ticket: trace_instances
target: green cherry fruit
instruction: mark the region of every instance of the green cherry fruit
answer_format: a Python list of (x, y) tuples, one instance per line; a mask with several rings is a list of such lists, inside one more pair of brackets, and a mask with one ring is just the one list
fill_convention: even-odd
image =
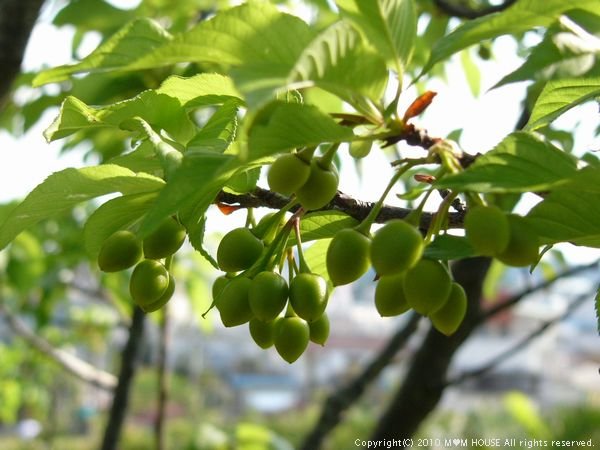
[(244, 227), (240, 227), (232, 230), (223, 237), (217, 249), (217, 262), (222, 270), (228, 272), (235, 272), (247, 269), (259, 259), (264, 247), (263, 242), (254, 235), (250, 229)]
[(274, 345), (274, 328), (275, 322), (273, 321), (265, 322), (256, 318), (252, 318), (249, 322), (249, 328), (250, 334), (255, 343), (261, 348), (266, 349)]
[(513, 214), (507, 215), (510, 231), (510, 238), (508, 244), (504, 250), (496, 256), (500, 261), (507, 265), (521, 267), (528, 266), (535, 263), (538, 259), (539, 239), (535, 233), (524, 220), (522, 217)]
[(124, 230), (119, 230), (108, 237), (103, 243), (100, 249), (97, 260), (99, 268), (105, 272), (115, 272), (123, 270), (133, 266), (139, 261), (142, 256), (142, 248), (139, 239), (132, 232)]
[(328, 273), (331, 280), (335, 286), (348, 284), (360, 278), (369, 268), (370, 264), (369, 259), (370, 239), (359, 231), (352, 229), (345, 229), (336, 233), (328, 248), (326, 258), (326, 264)]
[(538, 259), (539, 239), (537, 235), (529, 226), (522, 217), (515, 214), (510, 214), (507, 216), (510, 229), (510, 238), (504, 251), (496, 256), (499, 260), (508, 266), (523, 267), (533, 265)]
[(479, 254), (487, 256), (494, 256), (500, 253), (507, 247), (509, 240), (509, 223), (506, 214), (501, 210), (494, 206), (487, 206), (479, 205), (471, 208), (466, 215), (465, 220), (465, 235), (473, 247)]
[(182, 246), (186, 236), (186, 230), (178, 221), (171, 217), (169, 217), (159, 225), (157, 229), (143, 240), (143, 248), (144, 256), (149, 259), (161, 259), (173, 255)]
[(309, 323), (310, 341), (311, 341), (322, 346), (324, 346), (329, 336), (330, 330), (330, 322), (328, 317), (326, 313), (323, 313), (319, 318), (314, 321)]
[(169, 286), (170, 277), (168, 272), (164, 265), (157, 261), (148, 259), (145, 259), (136, 265), (131, 275), (129, 286), (131, 296), (135, 303), (141, 307), (152, 304), (161, 298), (167, 290)]
[(370, 251), (371, 262), (377, 273), (381, 276), (397, 274), (401, 273), (414, 266), (421, 258), (424, 248), (424, 243), (421, 234), (416, 228), (404, 221), (399, 219), (395, 219), (388, 222), (376, 232), (371, 242)]
[(249, 305), (255, 317), (265, 322), (274, 320), (280, 313), (286, 305), (288, 297), (288, 285), (285, 279), (280, 275), (274, 272), (268, 271), (264, 271), (256, 275), (252, 281), (249, 291)]
[(311, 322), (319, 318), (324, 312), (327, 305), (328, 297), (328, 290), (327, 283), (324, 278), (316, 274), (308, 273), (300, 273), (291, 280), (289, 292), (289, 297), (292, 307), (298, 316), (306, 321)]
[(310, 330), (307, 322), (298, 317), (284, 317), (277, 320), (274, 326), (274, 344), (277, 351), (282, 358), (290, 364), (297, 360), (304, 352), (308, 345), (310, 337)]
[(215, 306), (219, 312), (222, 322), (225, 327), (234, 327), (245, 323), (252, 319), (253, 315), (249, 305), (248, 295), (252, 281), (248, 278), (244, 277), (240, 277), (231, 280), (224, 288), (215, 301)]
[(302, 159), (296, 154), (291, 153), (279, 156), (273, 163), (270, 168), (267, 175), (267, 179), (270, 189), (274, 191), (288, 196), (295, 192), (306, 183), (310, 175), (311, 169), (310, 164)]
[(463, 288), (457, 282), (452, 282), (450, 294), (444, 305), (437, 311), (430, 315), (430, 319), (434, 327), (439, 331), (447, 336), (452, 335), (458, 328), (462, 322), (465, 316), (467, 308), (467, 297)]
[(169, 272), (169, 281), (168, 286), (164, 293), (163, 293), (159, 299), (154, 302), (147, 305), (139, 305), (144, 312), (149, 313), (154, 312), (162, 308), (172, 297), (174, 293), (175, 289), (175, 281), (173, 276)]
[(375, 292), (375, 305), (378, 312), (382, 317), (392, 317), (402, 314), (410, 309), (403, 291), (403, 286), (405, 274), (401, 274), (397, 275), (393, 275), (383, 276), (378, 280)]
[(332, 163), (328, 168), (322, 168), (317, 159), (313, 159), (310, 168), (310, 175), (306, 182), (296, 192), (297, 198), (305, 210), (313, 210), (322, 208), (330, 202), (337, 192), (339, 180), (337, 171)]
[(213, 301), (217, 299), (217, 298), (231, 279), (225, 275), (221, 275), (214, 280), (211, 290), (212, 296)]
[(447, 300), (450, 293), (452, 280), (448, 270), (438, 261), (427, 259), (422, 259), (412, 268), (408, 270), (405, 274), (403, 285), (403, 289), (408, 305), (417, 312), (425, 316), (429, 316), (441, 308)]

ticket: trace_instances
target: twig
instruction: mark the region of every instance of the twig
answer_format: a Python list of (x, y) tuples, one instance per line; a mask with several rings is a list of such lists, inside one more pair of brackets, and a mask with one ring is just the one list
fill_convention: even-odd
[(547, 329), (571, 315), (577, 307), (581, 305), (584, 301), (590, 298), (593, 293), (589, 292), (578, 296), (571, 303), (563, 314), (545, 322), (535, 330), (526, 336), (509, 348), (491, 359), (489, 362), (484, 364), (479, 368), (467, 371), (452, 378), (445, 383), (445, 386), (453, 385), (461, 383), (469, 379), (478, 377), (488, 372), (496, 367), (501, 363), (521, 351), (533, 341), (544, 333)]
[(45, 356), (49, 358), (66, 370), (70, 374), (91, 385), (111, 392), (117, 384), (117, 378), (112, 374), (104, 371), (97, 368), (85, 361), (63, 350), (54, 347), (49, 342), (32, 332), (27, 325), (9, 311), (5, 306), (0, 303), (0, 311), (4, 316), (7, 323), (12, 331)]
[(329, 396), (324, 403), (322, 411), (316, 426), (303, 442), (301, 449), (310, 450), (321, 448), (322, 442), (326, 436), (342, 419), (342, 415), (363, 393), (370, 384), (382, 371), (412, 335), (416, 328), (421, 316), (413, 312), (408, 320), (392, 337), (386, 345), (364, 369), (360, 375), (355, 378), (348, 384), (340, 388)]

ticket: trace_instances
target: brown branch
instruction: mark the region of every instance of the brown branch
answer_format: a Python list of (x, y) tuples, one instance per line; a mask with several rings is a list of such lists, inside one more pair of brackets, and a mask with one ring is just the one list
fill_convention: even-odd
[(165, 433), (166, 410), (168, 399), (168, 388), (169, 380), (167, 370), (167, 356), (169, 337), (169, 326), (168, 303), (161, 311), (161, 316), (159, 333), (159, 351), (157, 368), (158, 380), (158, 388), (157, 411), (154, 428), (155, 440), (155, 446), (156, 450), (166, 450)]
[(44, 0), (2, 0), (0, 3), (0, 68), (0, 110), (2, 109), (6, 101), (14, 80), (20, 72), (21, 65), (26, 46)]
[[(216, 198), (216, 202), (231, 205), (239, 205), (244, 208), (257, 207), (265, 207), (275, 209), (280, 209), (289, 203), (289, 198), (283, 196), (262, 188), (256, 188), (253, 192), (242, 194), (234, 194), (222, 191)], [(331, 210), (343, 212), (360, 221), (366, 217), (374, 205), (374, 202), (368, 202), (355, 199), (339, 191), (333, 199), (323, 210)], [(392, 219), (399, 218), (401, 219), (407, 217), (412, 211), (411, 209), (392, 206), (384, 206), (376, 219), (376, 223), (384, 223)], [(464, 217), (464, 211), (459, 212), (452, 212), (448, 214), (448, 228), (462, 228)], [(420, 228), (426, 230), (429, 226), (434, 217), (434, 213), (424, 212), (421, 217)]]
[(339, 388), (326, 399), (320, 416), (315, 427), (303, 442), (301, 449), (306, 450), (321, 448), (323, 441), (327, 435), (342, 419), (343, 413), (358, 400), (369, 385), (374, 381), (413, 334), (422, 316), (412, 313), (408, 320), (391, 338), (385, 346), (364, 369), (360, 375), (355, 378), (348, 384)]
[(108, 422), (104, 431), (103, 440), (101, 446), (101, 450), (116, 450), (127, 411), (129, 398), (129, 394), (134, 375), (136, 370), (137, 358), (141, 345), (145, 318), (145, 314), (137, 305), (134, 309), (129, 332), (129, 337), (121, 356), (121, 368), (110, 411), (108, 415)]
[(454, 17), (465, 19), (474, 19), (502, 11), (516, 3), (516, 0), (506, 0), (502, 3), (497, 5), (492, 5), (479, 9), (475, 9), (454, 3), (450, 0), (434, 0), (435, 5), (443, 12), (447, 15)]
[(0, 303), (0, 311), (4, 316), (6, 322), (12, 331), (45, 356), (49, 358), (75, 377), (91, 385), (111, 392), (117, 384), (116, 377), (112, 374), (101, 370), (73, 355), (55, 347), (47, 341), (30, 330), (27, 325), (9, 311), (5, 306)]
[(478, 377), (490, 371), (496, 367), (501, 363), (521, 351), (537, 338), (541, 336), (547, 329), (570, 316), (584, 301), (590, 298), (593, 293), (588, 292), (579, 296), (573, 300), (564, 313), (550, 320), (545, 321), (535, 330), (520, 340), (512, 346), (491, 359), (488, 363), (483, 364), (481, 367), (467, 371), (454, 377), (446, 382), (445, 386), (453, 385), (461, 383), (469, 379)]

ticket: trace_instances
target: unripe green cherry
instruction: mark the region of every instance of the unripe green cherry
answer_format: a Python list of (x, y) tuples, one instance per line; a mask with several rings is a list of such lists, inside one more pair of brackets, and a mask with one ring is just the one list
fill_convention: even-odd
[(142, 256), (142, 249), (140, 241), (132, 232), (124, 230), (119, 230), (114, 233), (105, 240), (102, 245), (97, 259), (99, 268), (105, 272), (115, 272), (123, 270), (133, 266), (139, 261)]
[(335, 286), (348, 284), (356, 280), (366, 273), (370, 266), (369, 259), (370, 239), (359, 231), (352, 229), (345, 229), (336, 233), (328, 248), (326, 258), (327, 271), (331, 280)]
[(416, 228), (404, 221), (399, 219), (395, 219), (388, 222), (376, 232), (371, 242), (370, 251), (371, 262), (375, 270), (380, 276), (397, 274), (401, 273), (414, 266), (421, 258), (424, 248), (424, 243), (421, 234)]
[(309, 325), (305, 321), (298, 317), (284, 317), (277, 319), (274, 328), (274, 344), (277, 351), (284, 360), (291, 364), (299, 358), (308, 346), (310, 335)]
[(539, 238), (522, 217), (513, 214), (507, 215), (510, 231), (510, 238), (508, 244), (504, 250), (496, 256), (500, 261), (507, 265), (520, 267), (532, 265), (538, 260)]
[(173, 218), (169, 217), (159, 225), (157, 229), (143, 240), (143, 248), (144, 256), (149, 259), (161, 259), (173, 255), (182, 246), (186, 236), (186, 230), (178, 221)]
[(301, 273), (292, 279), (290, 285), (289, 296), (292, 307), (298, 316), (306, 321), (311, 322), (319, 318), (324, 312), (327, 305), (328, 297), (328, 290), (327, 283), (324, 278), (316, 274), (308, 273)]
[(275, 321), (264, 322), (256, 318), (252, 318), (249, 322), (249, 328), (250, 334), (255, 343), (262, 349), (266, 349), (270, 347), (274, 344), (274, 329)]
[(500, 253), (507, 247), (509, 240), (509, 223), (506, 214), (501, 210), (494, 206), (487, 206), (479, 205), (471, 208), (466, 215), (465, 220), (465, 235), (473, 247), (479, 254), (487, 256), (494, 256)]
[(142, 310), (147, 313), (150, 313), (158, 310), (165, 306), (172, 297), (174, 293), (175, 289), (175, 281), (173, 276), (169, 272), (169, 280), (168, 287), (159, 299), (154, 302), (147, 305), (139, 305)]
[(231, 279), (225, 275), (221, 275), (215, 279), (212, 285), (211, 291), (212, 295), (212, 299), (215, 300), (220, 294)]
[(448, 336), (454, 333), (458, 328), (462, 322), (465, 316), (467, 308), (467, 297), (463, 288), (457, 282), (452, 282), (451, 290), (448, 298), (444, 305), (437, 311), (430, 315), (430, 320), (435, 328), (442, 333)]
[(231, 327), (240, 325), (249, 321), (253, 316), (249, 305), (248, 296), (251, 283), (251, 279), (244, 277), (233, 278), (225, 287), (215, 301), (215, 306), (219, 312), (222, 322), (225, 327)]
[(319, 318), (314, 321), (309, 323), (310, 341), (311, 341), (322, 346), (324, 346), (329, 336), (330, 330), (330, 322), (328, 317), (325, 311)]
[(264, 246), (261, 240), (256, 237), (249, 228), (241, 227), (228, 232), (222, 239), (217, 250), (217, 261), (221, 269), (226, 272), (235, 272), (247, 269), (258, 260), (263, 250)]
[(338, 173), (332, 163), (328, 168), (323, 168), (317, 159), (313, 159), (310, 168), (310, 175), (306, 182), (296, 191), (296, 195), (302, 206), (306, 210), (313, 210), (321, 208), (328, 204), (333, 198), (337, 192), (339, 180)]
[(249, 305), (255, 317), (263, 321), (272, 321), (279, 315), (287, 303), (288, 295), (288, 285), (285, 279), (280, 275), (274, 272), (268, 271), (264, 271), (256, 275), (252, 281), (249, 292)]
[(375, 305), (378, 312), (382, 317), (392, 317), (402, 314), (410, 309), (410, 307), (406, 300), (403, 290), (403, 286), (405, 274), (383, 276), (378, 280), (375, 292)]
[(137, 305), (143, 306), (150, 305), (159, 300), (166, 291), (169, 286), (170, 277), (168, 272), (164, 265), (157, 261), (148, 259), (145, 259), (137, 264), (131, 275), (129, 286), (130, 293), (133, 300)]
[(407, 271), (404, 278), (403, 288), (406, 299), (411, 308), (417, 312), (425, 316), (429, 316), (441, 308), (448, 298), (451, 288), (451, 277), (447, 269), (438, 261), (427, 259), (422, 259), (412, 268)]
[(295, 153), (280, 155), (272, 164), (268, 172), (267, 179), (270, 189), (274, 191), (288, 196), (295, 192), (306, 183), (310, 175), (311, 169), (309, 163), (301, 158)]

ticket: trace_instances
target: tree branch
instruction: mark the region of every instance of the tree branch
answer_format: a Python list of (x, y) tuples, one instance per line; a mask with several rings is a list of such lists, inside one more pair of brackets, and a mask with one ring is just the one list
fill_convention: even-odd
[(55, 362), (72, 375), (85, 382), (91, 385), (111, 392), (115, 387), (117, 383), (116, 377), (112, 374), (101, 370), (75, 356), (60, 349), (53, 347), (49, 342), (38, 336), (29, 329), (27, 325), (9, 311), (5, 306), (0, 303), (0, 311), (4, 316), (7, 323), (13, 332), (23, 339), (34, 348)]
[(2, 0), (0, 3), (0, 66), (3, 70), (0, 70), (0, 110), (2, 109), (6, 101), (13, 82), (19, 73), (25, 49), (34, 25), (36, 21), (44, 0)]
[(479, 9), (475, 9), (454, 3), (450, 0), (434, 0), (435, 5), (443, 12), (447, 15), (454, 17), (465, 19), (474, 19), (502, 11), (516, 3), (516, 0), (506, 0), (502, 3), (497, 5), (492, 5)]
[(529, 295), (535, 292), (549, 287), (556, 282), (560, 280), (597, 267), (600, 263), (600, 261), (596, 261), (590, 264), (575, 266), (568, 269), (563, 272), (536, 285), (526, 289), (510, 297), (501, 303), (489, 309), (482, 312), (478, 320), (478, 323), (482, 323), (497, 314), (513, 306)]
[(524, 349), (533, 341), (544, 333), (547, 329), (571, 315), (575, 310), (578, 307), (594, 293), (588, 292), (577, 297), (571, 303), (563, 314), (545, 322), (535, 330), (529, 334), (512, 346), (491, 359), (489, 362), (484, 364), (479, 368), (467, 371), (447, 381), (444, 386), (454, 385), (461, 383), (469, 379), (478, 377), (488, 372), (496, 367), (505, 360), (508, 359)]
[(161, 311), (161, 316), (159, 334), (159, 351), (157, 367), (158, 385), (157, 413), (154, 430), (155, 434), (155, 446), (156, 450), (166, 450), (165, 432), (166, 410), (168, 399), (169, 389), (168, 391), (169, 379), (167, 369), (167, 357), (169, 338), (169, 326), (168, 303)]
[(102, 443), (101, 450), (116, 450), (127, 410), (130, 389), (137, 364), (137, 356), (141, 345), (145, 318), (145, 314), (140, 308), (136, 306), (133, 312), (128, 340), (122, 353), (121, 362), (121, 368), (110, 411), (108, 417), (108, 422), (105, 429)]
[[(253, 191), (245, 194), (234, 194), (222, 191), (217, 195), (216, 202), (231, 205), (239, 205), (244, 208), (257, 207), (265, 207), (275, 209), (280, 209), (289, 203), (289, 198), (262, 188), (257, 188)], [(322, 210), (331, 210), (343, 212), (360, 221), (366, 217), (375, 204), (374, 202), (367, 202), (355, 199), (339, 191), (331, 202)], [(383, 223), (396, 218), (405, 218), (413, 210), (406, 208), (391, 206), (384, 206), (376, 219), (376, 223)], [(448, 215), (448, 228), (462, 228), (465, 214), (463, 210), (459, 212), (450, 212)], [(434, 213), (424, 212), (421, 216), (420, 228), (426, 230), (429, 226), (434, 217)]]
[(327, 435), (342, 419), (342, 414), (359, 399), (366, 389), (379, 375), (408, 340), (416, 329), (421, 316), (413, 312), (408, 320), (390, 339), (386, 345), (364, 369), (361, 374), (331, 394), (325, 401), (319, 418), (316, 425), (311, 432), (305, 439), (301, 447), (304, 450), (310, 450), (321, 448), (323, 441)]

